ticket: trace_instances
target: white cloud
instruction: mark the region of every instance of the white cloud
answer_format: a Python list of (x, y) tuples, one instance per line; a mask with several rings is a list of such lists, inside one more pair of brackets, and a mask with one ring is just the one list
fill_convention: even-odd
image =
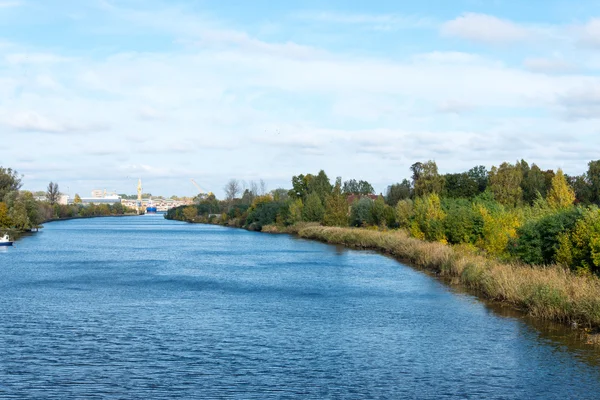
[(22, 6), (23, 3), (19, 1), (0, 1), (0, 8), (10, 8)]
[(573, 27), (578, 38), (580, 44), (587, 47), (597, 48), (600, 47), (600, 18), (591, 18), (586, 24)]
[[(85, 169), (60, 174), (61, 182), (72, 179), (106, 179), (108, 187), (131, 184), (120, 179), (130, 173), (144, 175), (149, 184), (164, 184), (167, 192), (180, 192), (180, 177), (187, 183), (190, 176), (206, 179), (206, 187), (219, 189), (228, 178), (250, 179), (272, 177), (288, 187), (290, 176), (324, 168), (330, 176), (359, 177), (389, 183), (409, 175), (408, 167), (417, 160), (436, 159), (442, 171), (454, 171), (529, 156), (535, 161), (574, 157), (563, 141), (577, 131), (572, 143), (582, 145), (597, 131), (593, 120), (576, 114), (581, 88), (600, 86), (600, 78), (578, 70), (568, 75), (533, 73), (553, 66), (540, 59), (528, 59), (524, 63), (531, 71), (502, 60), (502, 54), (489, 56), (456, 51), (433, 51), (396, 57), (387, 54), (366, 56), (303, 45), (295, 42), (261, 40), (242, 30), (229, 29), (200, 17), (172, 12), (132, 14), (114, 8), (109, 12), (122, 18), (117, 29), (151, 33), (164, 39), (179, 38), (186, 44), (145, 52), (105, 53), (91, 49), (93, 57), (56, 55), (43, 48), (17, 46), (10, 57), (0, 59), (0, 104), (11, 104), (12, 110), (0, 110), (0, 122), (18, 131), (31, 133), (18, 135), (0, 151), (0, 157), (18, 168), (23, 149), (39, 152), (55, 146), (55, 137), (34, 132), (58, 133), (85, 132), (110, 125), (111, 129), (96, 135), (70, 135), (57, 152), (59, 167), (92, 156), (101, 171)], [(386, 18), (355, 15), (337, 23), (356, 24), (382, 24)], [(585, 115), (595, 115), (596, 98), (588, 93)], [(499, 43), (507, 38), (484, 32), (484, 41)], [(44, 161), (26, 165), (30, 173), (44, 170)], [(45, 55), (28, 60), (27, 76), (23, 72), (24, 55)], [(521, 118), (531, 112), (546, 111), (544, 118)], [(523, 40), (519, 29), (508, 36), (510, 40)], [(110, 143), (118, 143), (123, 148), (112, 152)]]
[(572, 72), (576, 71), (576, 67), (571, 63), (563, 59), (557, 58), (536, 58), (532, 57), (524, 60), (523, 65), (529, 70), (534, 72), (547, 73), (563, 73)]
[(8, 113), (2, 120), (6, 125), (18, 131), (27, 132), (32, 132), (53, 133), (57, 134), (61, 133), (82, 133), (106, 130), (108, 126), (101, 124), (96, 124), (84, 125), (61, 121), (49, 118), (35, 111), (27, 110), (29, 111), (20, 111), (12, 113)]
[(386, 14), (357, 14), (333, 12), (304, 12), (300, 13), (296, 13), (295, 17), (299, 19), (313, 21), (330, 24), (335, 24), (358, 25), (367, 26), (373, 29), (380, 30), (390, 30), (414, 28), (433, 28), (436, 24), (433, 18), (414, 15)]
[(139, 109), (138, 114), (139, 118), (143, 120), (157, 120), (162, 119), (165, 117), (164, 113), (152, 107), (143, 107)]
[(582, 87), (576, 88), (562, 94), (558, 98), (558, 104), (567, 119), (571, 120), (588, 119), (596, 119), (600, 118), (600, 85), (596, 84), (592, 84)]
[(442, 113), (461, 114), (474, 110), (474, 105), (469, 103), (454, 99), (450, 99), (443, 102), (438, 105), (437, 110)]
[(7, 124), (16, 129), (22, 131), (33, 131), (55, 133), (63, 132), (65, 128), (63, 125), (32, 111), (26, 111), (22, 112), (17, 112), (6, 120)]
[(67, 57), (60, 56), (56, 54), (50, 53), (13, 53), (5, 56), (6, 61), (10, 64), (52, 64), (65, 62), (72, 61), (72, 59)]
[(442, 25), (441, 30), (442, 35), (456, 37), (478, 42), (497, 44), (511, 43), (524, 41), (532, 38), (533, 31), (510, 21), (501, 19), (490, 15), (474, 13), (466, 13), (453, 20), (447, 22)]

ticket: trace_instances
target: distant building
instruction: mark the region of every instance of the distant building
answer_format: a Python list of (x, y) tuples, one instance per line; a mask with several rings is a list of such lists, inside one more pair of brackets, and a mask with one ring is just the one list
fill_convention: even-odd
[(69, 204), (71, 203), (70, 196), (65, 194), (61, 194), (59, 197), (58, 204), (65, 205)]
[(85, 205), (90, 204), (98, 205), (103, 204), (113, 205), (121, 202), (121, 197), (114, 192), (107, 194), (107, 192), (104, 188), (104, 190), (93, 190), (91, 193), (91, 197), (81, 197), (81, 204)]
[(113, 204), (121, 203), (121, 198), (118, 196), (106, 196), (108, 197), (96, 198), (95, 197), (87, 198), (81, 197), (81, 204), (85, 205), (87, 204), (91, 204), (98, 205), (102, 204), (115, 205)]

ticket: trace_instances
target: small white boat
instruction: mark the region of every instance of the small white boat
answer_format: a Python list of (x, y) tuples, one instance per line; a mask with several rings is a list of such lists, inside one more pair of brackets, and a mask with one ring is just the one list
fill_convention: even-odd
[(13, 245), (13, 241), (11, 241), (8, 235), (9, 234), (5, 234), (4, 236), (0, 238), (0, 246), (11, 246)]

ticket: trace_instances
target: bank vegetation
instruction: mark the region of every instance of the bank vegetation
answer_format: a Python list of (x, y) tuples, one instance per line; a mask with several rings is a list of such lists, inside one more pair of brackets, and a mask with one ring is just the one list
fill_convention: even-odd
[(226, 199), (219, 200), (212, 196), (198, 197), (195, 205), (170, 210), (166, 218), (192, 222), (205, 222), (272, 232), (291, 232), (307, 238), (359, 248), (373, 249), (390, 254), (419, 268), (426, 269), (460, 283), (484, 297), (510, 304), (540, 318), (577, 324), (596, 329), (600, 327), (600, 224), (600, 160), (589, 162), (586, 174), (569, 177), (560, 170), (545, 170), (521, 160), (513, 164), (505, 162), (488, 170), (481, 165), (460, 173), (440, 174), (434, 161), (413, 163), (410, 177), (388, 186), (385, 194), (375, 195), (372, 186), (366, 181), (337, 179), (332, 183), (324, 171), (291, 177), (291, 189), (277, 189), (267, 192), (264, 184), (245, 186), (235, 179), (225, 186)]
[(21, 190), (22, 178), (17, 171), (10, 168), (0, 167), (0, 233), (9, 232), (17, 233), (40, 229), (44, 222), (55, 220), (88, 217), (123, 215), (135, 210), (128, 210), (119, 203), (112, 205), (103, 204), (99, 205), (84, 205), (80, 203), (70, 204), (58, 204), (61, 194), (57, 183), (50, 182), (46, 191), (42, 196), (35, 196), (31, 191)]

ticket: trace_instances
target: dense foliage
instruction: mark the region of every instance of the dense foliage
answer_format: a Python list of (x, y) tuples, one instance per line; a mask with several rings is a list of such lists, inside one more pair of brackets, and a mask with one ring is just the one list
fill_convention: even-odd
[(260, 230), (267, 225), (289, 226), (302, 222), (311, 222), (329, 226), (371, 227), (375, 229), (403, 229), (412, 236), (424, 240), (467, 246), (477, 251), (506, 260), (519, 260), (528, 264), (548, 265), (557, 263), (567, 265), (578, 272), (600, 274), (600, 184), (600, 160), (590, 162), (586, 173), (580, 176), (565, 176), (562, 171), (543, 170), (522, 160), (513, 164), (506, 162), (487, 170), (484, 166), (476, 166), (465, 172), (440, 175), (436, 162), (430, 161), (414, 163), (410, 169), (411, 179), (404, 179), (387, 187), (386, 195), (374, 195), (372, 185), (364, 180), (351, 179), (344, 181), (338, 177), (333, 185), (324, 171), (313, 174), (301, 174), (291, 178), (291, 189), (277, 189), (269, 193), (258, 193), (255, 184), (241, 194), (231, 183), (226, 186), (227, 200), (219, 201), (213, 196), (198, 200), (196, 205), (169, 210), (166, 218), (197, 222), (209, 222)]
[(50, 182), (48, 189), (44, 194), (46, 201), (38, 201), (30, 191), (21, 191), (21, 176), (15, 171), (9, 168), (0, 167), (0, 230), (28, 231), (39, 228), (43, 222), (55, 219), (81, 217), (121, 215), (128, 211), (120, 203), (113, 205), (106, 205), (58, 204), (60, 195), (58, 183)]

